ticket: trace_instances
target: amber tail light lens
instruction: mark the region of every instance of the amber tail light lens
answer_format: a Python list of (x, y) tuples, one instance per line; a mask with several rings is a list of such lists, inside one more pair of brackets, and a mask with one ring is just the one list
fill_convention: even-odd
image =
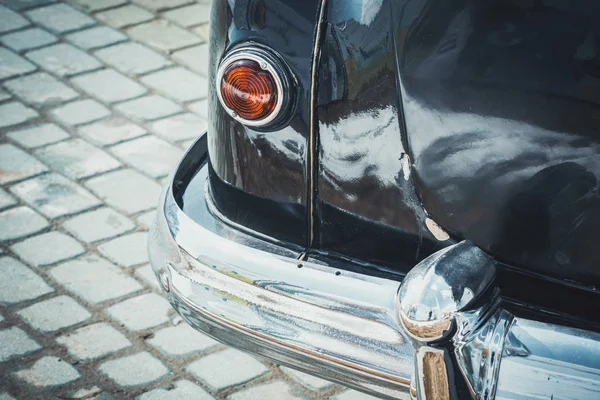
[(248, 126), (259, 127), (273, 127), (273, 121), (280, 121), (282, 113), (291, 102), (292, 94), (290, 88), (289, 74), (279, 58), (262, 49), (249, 47), (235, 50), (222, 61), (217, 74), (217, 91), (219, 99), (222, 105), (233, 118)]

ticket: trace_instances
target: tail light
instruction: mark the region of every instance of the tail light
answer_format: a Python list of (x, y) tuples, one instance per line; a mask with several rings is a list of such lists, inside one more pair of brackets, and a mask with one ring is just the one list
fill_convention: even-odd
[(291, 99), (291, 93), (289, 73), (281, 61), (275, 56), (260, 48), (243, 48), (235, 50), (222, 61), (217, 72), (217, 94), (222, 105), (233, 118), (246, 125), (256, 127), (266, 126), (280, 120), (288, 110)]

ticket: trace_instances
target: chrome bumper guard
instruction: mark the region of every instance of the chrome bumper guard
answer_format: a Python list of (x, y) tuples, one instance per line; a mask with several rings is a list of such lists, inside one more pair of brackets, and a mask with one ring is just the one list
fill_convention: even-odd
[(419, 264), (408, 274), (403, 283), (339, 270), (310, 261), (300, 262), (287, 250), (232, 229), (215, 217), (206, 227), (194, 222), (177, 206), (170, 184), (162, 196), (156, 220), (149, 236), (150, 260), (165, 295), (177, 311), (194, 327), (227, 344), (383, 398), (452, 399), (456, 398), (497, 399), (600, 399), (600, 334), (519, 318), (502, 309), (498, 291), (494, 286), (494, 265), (487, 255), (466, 241), (440, 251)]

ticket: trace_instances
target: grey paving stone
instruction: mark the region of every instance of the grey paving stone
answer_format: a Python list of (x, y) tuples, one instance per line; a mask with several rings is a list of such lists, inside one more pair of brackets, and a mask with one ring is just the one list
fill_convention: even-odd
[(0, 215), (0, 241), (18, 239), (38, 232), (50, 226), (47, 220), (34, 211), (27, 207), (17, 207), (1, 212)]
[(145, 213), (137, 217), (137, 221), (140, 226), (144, 229), (149, 229), (154, 221), (156, 216), (156, 212), (155, 210), (151, 210), (151, 211)]
[(133, 39), (146, 44), (159, 50), (168, 52), (195, 44), (201, 43), (201, 39), (188, 31), (164, 20), (156, 20), (129, 28), (126, 32)]
[(0, 322), (3, 322), (5, 320), (2, 314), (0, 312)]
[(6, 392), (2, 392), (4, 393), (0, 393), (0, 400), (16, 400), (15, 398), (10, 395)]
[(105, 256), (117, 264), (124, 267), (129, 267), (148, 262), (147, 247), (147, 232), (135, 232), (117, 238), (98, 246), (98, 250)]
[(26, 12), (26, 14), (31, 20), (48, 29), (55, 32), (62, 33), (79, 29), (96, 24), (94, 20), (85, 14), (66, 4), (59, 3), (36, 9)]
[(51, 173), (22, 182), (11, 187), (10, 191), (45, 216), (51, 218), (56, 218), (84, 211), (101, 204), (99, 200), (86, 190), (67, 179), (55, 173)]
[(36, 69), (35, 65), (11, 51), (5, 48), (0, 47), (0, 79), (3, 79), (19, 75), (33, 71)]
[(158, 119), (175, 114), (183, 110), (181, 107), (172, 101), (157, 95), (148, 95), (146, 96), (118, 104), (115, 108), (122, 113), (136, 120), (141, 120), (141, 121)]
[(45, 105), (52, 105), (61, 103), (78, 97), (77, 92), (51, 76), (44, 72), (40, 72), (34, 74), (21, 77), (5, 82), (4, 85), (8, 90), (28, 103), (40, 106)]
[(173, 141), (180, 141), (199, 137), (207, 128), (207, 124), (206, 120), (190, 113), (184, 113), (156, 121), (151, 126), (151, 130), (168, 140)]
[(31, 338), (21, 329), (17, 327), (11, 327), (0, 331), (0, 363), (35, 351), (41, 349), (41, 345)]
[(50, 269), (49, 274), (60, 284), (73, 293), (89, 303), (94, 304), (124, 296), (138, 291), (143, 288), (135, 279), (128, 276), (117, 267), (111, 264), (107, 261), (95, 255), (89, 255), (77, 260), (69, 261)]
[(36, 150), (35, 155), (54, 170), (71, 178), (78, 179), (88, 177), (115, 169), (122, 165), (120, 162), (102, 150), (88, 143), (84, 139), (75, 138)]
[(140, 74), (150, 72), (173, 64), (170, 60), (151, 49), (138, 43), (132, 42), (128, 42), (98, 50), (94, 55), (107, 64), (127, 74)]
[(209, 22), (210, 18), (210, 5), (198, 3), (168, 11), (163, 14), (163, 17), (183, 27), (189, 27)]
[(3, 44), (12, 49), (18, 51), (23, 51), (50, 44), (57, 41), (56, 37), (42, 29), (36, 27), (22, 31), (7, 34), (1, 37), (0, 40)]
[(133, 2), (153, 11), (158, 11), (177, 7), (191, 3), (194, 0), (133, 0)]
[(187, 140), (178, 142), (177, 144), (179, 147), (185, 151), (189, 149), (196, 141), (196, 139), (190, 139), (192, 140)]
[(21, 103), (17, 102), (12, 102), (0, 105), (0, 128), (6, 127), (19, 124), (33, 119), (39, 116), (37, 112), (30, 108), (25, 106)]
[(158, 359), (147, 352), (141, 352), (135, 354), (104, 362), (99, 367), (99, 371), (120, 386), (124, 387), (131, 386), (137, 386), (155, 381), (169, 374), (169, 369)]
[(85, 11), (97, 11), (121, 5), (127, 3), (127, 0), (74, 0), (75, 4)]
[(266, 399), (290, 400), (293, 399), (304, 399), (305, 397), (294, 393), (292, 387), (286, 382), (282, 380), (273, 381), (252, 387), (233, 394), (227, 397), (228, 400), (243, 400)]
[(143, 77), (140, 81), (144, 84), (159, 91), (165, 95), (175, 100), (184, 102), (198, 99), (206, 97), (208, 89), (207, 84), (207, 79), (191, 72), (181, 67), (176, 67), (159, 71)]
[(71, 397), (72, 399), (91, 400), (114, 400), (114, 398), (107, 392), (97, 386), (93, 386), (91, 387), (85, 387), (78, 390), (72, 393)]
[(207, 99), (204, 99), (191, 103), (187, 105), (188, 109), (197, 115), (205, 119), (209, 118), (208, 117), (208, 101)]
[(28, 52), (25, 56), (36, 64), (48, 71), (56, 74), (60, 76), (69, 76), (97, 69), (103, 66), (98, 60), (84, 52), (69, 44), (61, 43)]
[(16, 10), (21, 10), (43, 5), (55, 2), (55, 0), (2, 0), (3, 3)]
[(285, 367), (279, 367), (285, 374), (289, 376), (297, 382), (311, 390), (320, 390), (334, 385), (333, 383), (317, 377), (296, 370), (291, 368)]
[(92, 96), (104, 102), (109, 103), (127, 100), (137, 97), (147, 92), (146, 88), (122, 74), (112, 69), (106, 69), (79, 76), (72, 79), (73, 84), (77, 86)]
[(85, 30), (69, 34), (70, 35), (65, 36), (65, 39), (79, 47), (87, 50), (106, 46), (127, 40), (127, 36), (120, 32), (111, 28), (104, 26), (97, 26)]
[(11, 144), (0, 144), (0, 184), (4, 184), (28, 178), (46, 171), (49, 169), (43, 164), (22, 150)]
[(171, 172), (178, 162), (183, 154), (182, 150), (172, 145), (165, 141), (153, 136), (146, 136), (116, 145), (111, 148), (112, 153), (126, 163), (153, 177), (162, 177), (167, 175)]
[(24, 27), (30, 24), (28, 21), (17, 13), (4, 6), (0, 5), (0, 33), (10, 31)]
[(179, 380), (170, 385), (166, 388), (158, 388), (145, 393), (140, 396), (138, 400), (178, 400), (183, 399), (206, 400), (214, 400), (214, 398), (202, 388), (187, 380)]
[(153, 338), (147, 340), (147, 342), (169, 356), (187, 356), (197, 352), (204, 351), (219, 344), (217, 341), (195, 330), (186, 323), (180, 323), (179, 325), (169, 327), (162, 329), (155, 333)]
[(46, 356), (35, 362), (31, 368), (22, 370), (15, 373), (15, 376), (30, 385), (40, 387), (59, 386), (79, 379), (81, 375), (78, 371), (67, 362), (55, 356)]
[(209, 55), (208, 48), (208, 44), (202, 44), (196, 46), (177, 51), (172, 54), (171, 58), (179, 64), (186, 66), (187, 68), (204, 76), (208, 76), (208, 65), (209, 67), (208, 59)]
[(109, 118), (87, 125), (80, 127), (78, 131), (80, 135), (81, 135), (100, 145), (111, 145), (126, 140), (145, 135), (147, 133), (145, 129), (123, 118), (114, 116), (116, 117)]
[(51, 113), (56, 119), (67, 125), (77, 125), (92, 122), (103, 118), (111, 114), (109, 110), (101, 104), (91, 99), (86, 99), (73, 102), (52, 110)]
[(137, 24), (151, 20), (154, 18), (153, 14), (144, 9), (134, 5), (127, 5), (122, 7), (101, 12), (96, 14), (96, 18), (114, 27), (119, 28), (132, 25)]
[(32, 300), (46, 294), (50, 293), (54, 291), (42, 278), (27, 267), (15, 259), (10, 257), (0, 257), (0, 271), (2, 278), (0, 281), (0, 304), (9, 304), (21, 302), (27, 300)]
[(209, 36), (210, 28), (208, 23), (206, 23), (192, 29), (192, 31), (202, 38), (205, 42), (209, 42)]
[(128, 213), (134, 213), (147, 210), (156, 207), (161, 190), (160, 185), (136, 171), (128, 169), (105, 174), (99, 177), (93, 178), (86, 182), (86, 186), (109, 204), (118, 209)]
[(64, 222), (63, 227), (72, 234), (83, 241), (90, 243), (117, 236), (121, 234), (135, 229), (135, 224), (130, 220), (116, 211), (109, 208), (103, 208), (76, 216)]
[(68, 138), (71, 136), (61, 128), (53, 124), (46, 123), (44, 124), (17, 130), (7, 133), (7, 136), (18, 143), (23, 147), (28, 148), (34, 148), (57, 142)]
[(17, 200), (12, 196), (9, 194), (4, 190), (0, 188), (0, 210), (2, 210), (14, 205), (17, 204)]
[(11, 250), (27, 263), (34, 266), (42, 266), (51, 264), (71, 258), (85, 253), (85, 249), (74, 239), (57, 231), (53, 231), (35, 236), (15, 244), (11, 246)]
[[(251, 356), (247, 354), (231, 348), (225, 350), (210, 354), (190, 364), (186, 369), (188, 371), (206, 383), (212, 388), (218, 390), (231, 386), (243, 383), (262, 375), (269, 371), (264, 365)], [(273, 398), (263, 396), (254, 398)]]
[(12, 98), (11, 94), (10, 94), (6, 91), (4, 89), (0, 88), (0, 101), (8, 100), (8, 99)]
[(353, 390), (349, 389), (335, 395), (330, 398), (333, 400), (377, 400), (378, 398)]
[(135, 331), (143, 330), (155, 327), (169, 321), (169, 317), (174, 311), (168, 302), (161, 296), (155, 293), (147, 293), (124, 301), (114, 305), (106, 309), (107, 314), (130, 330)]
[(39, 302), (32, 305), (17, 312), (18, 315), (27, 323), (35, 329), (42, 332), (52, 332), (70, 326), (77, 324), (91, 318), (92, 314), (70, 297), (63, 295)]
[(66, 347), (69, 354), (79, 360), (86, 361), (100, 358), (131, 346), (132, 344), (130, 340), (113, 327), (106, 323), (99, 323), (87, 326), (59, 337), (55, 340)]
[(146, 265), (141, 267), (136, 270), (135, 275), (140, 278), (151, 286), (151, 288), (156, 290), (160, 290), (157, 279), (150, 265)]

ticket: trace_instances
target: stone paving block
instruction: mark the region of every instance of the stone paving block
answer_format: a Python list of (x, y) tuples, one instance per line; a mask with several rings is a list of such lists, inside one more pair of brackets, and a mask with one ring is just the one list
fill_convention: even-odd
[(5, 320), (2, 314), (0, 312), (0, 322), (3, 322)]
[(209, 40), (209, 34), (210, 28), (208, 22), (207, 24), (203, 24), (199, 26), (192, 29), (193, 32), (203, 39), (203, 41), (208, 42)]
[(101, 202), (86, 190), (67, 179), (55, 173), (51, 173), (22, 182), (11, 187), (10, 191), (45, 216), (51, 218), (56, 218), (84, 211), (101, 204)]
[(110, 238), (135, 229), (135, 224), (130, 220), (116, 211), (109, 208), (103, 208), (76, 216), (64, 222), (63, 227), (72, 234), (83, 241), (90, 243)]
[(37, 68), (33, 64), (9, 50), (5, 48), (0, 47), (0, 79), (3, 79), (27, 73), (35, 70)]
[(138, 291), (144, 288), (133, 278), (128, 276), (117, 267), (111, 264), (107, 261), (95, 255), (90, 255), (79, 259), (66, 262), (49, 270), (49, 274), (60, 284), (68, 290), (88, 302), (94, 304), (124, 296)]
[(18, 130), (7, 133), (7, 136), (18, 143), (23, 147), (28, 148), (34, 148), (57, 142), (68, 138), (71, 136), (61, 128), (56, 125), (48, 123)]
[(78, 179), (88, 177), (115, 169), (122, 165), (120, 162), (102, 150), (88, 143), (82, 139), (76, 138), (36, 150), (35, 155), (54, 170), (71, 178)]
[(74, 0), (75, 4), (85, 11), (97, 11), (102, 10), (108, 8), (115, 7), (127, 3), (127, 0)]
[(207, 99), (203, 99), (187, 105), (187, 106), (189, 110), (197, 115), (206, 119), (208, 118), (208, 101)]
[(158, 119), (175, 114), (182, 111), (181, 107), (172, 101), (157, 95), (149, 95), (146, 96), (118, 104), (115, 108), (124, 114), (136, 120), (141, 120), (141, 121)]
[(128, 42), (98, 50), (94, 55), (107, 64), (127, 74), (138, 74), (147, 73), (173, 64), (170, 60), (153, 50), (138, 43), (132, 42)]
[(137, 97), (147, 92), (146, 88), (122, 74), (112, 69), (106, 69), (79, 76), (72, 79), (73, 84), (80, 88), (90, 95), (106, 103), (110, 103), (127, 100)]
[(46, 356), (35, 362), (31, 368), (22, 370), (15, 373), (16, 377), (24, 381), (28, 384), (39, 387), (47, 387), (63, 385), (76, 380), (81, 377), (79, 372), (67, 362), (55, 356)]
[(179, 325), (169, 327), (162, 329), (155, 333), (153, 338), (147, 340), (147, 342), (169, 356), (187, 356), (197, 352), (204, 351), (219, 344), (217, 341), (195, 330), (186, 323), (180, 323)]
[(285, 374), (289, 376), (294, 380), (310, 390), (320, 390), (334, 385), (333, 383), (309, 374), (304, 373), (291, 368), (281, 366), (280, 368)]
[(127, 36), (116, 30), (105, 26), (97, 26), (85, 30), (69, 34), (70, 35), (65, 36), (65, 39), (79, 47), (87, 50), (106, 46), (127, 40)]
[(122, 7), (101, 12), (95, 15), (98, 19), (113, 27), (120, 28), (148, 21), (154, 18), (153, 14), (144, 9), (134, 5), (127, 5)]
[(147, 293), (121, 302), (106, 309), (106, 313), (121, 324), (126, 328), (133, 331), (139, 331), (155, 327), (169, 321), (169, 317), (174, 311), (168, 302), (161, 296), (155, 293)]
[(146, 44), (159, 50), (167, 52), (200, 43), (202, 41), (199, 37), (180, 27), (164, 20), (155, 20), (127, 29), (127, 34), (133, 39)]
[(209, 22), (210, 18), (210, 5), (198, 3), (168, 11), (163, 14), (163, 17), (183, 27), (189, 27)]
[(206, 120), (190, 113), (186, 113), (177, 115), (154, 122), (151, 127), (151, 130), (168, 140), (173, 141), (180, 141), (199, 137), (207, 128), (207, 124)]
[(141, 267), (136, 270), (135, 275), (140, 278), (151, 286), (151, 288), (156, 290), (160, 290), (159, 288), (157, 279), (150, 265), (146, 265)]
[(151, 210), (151, 211), (145, 213), (137, 217), (136, 221), (138, 222), (138, 225), (144, 229), (149, 229), (154, 221), (156, 216), (156, 212), (155, 210)]
[[(211, 354), (200, 359), (191, 364), (185, 369), (209, 385), (212, 389), (219, 390), (231, 386), (243, 383), (262, 375), (269, 370), (261, 363), (251, 356), (238, 350), (228, 348), (228, 349)], [(255, 397), (253, 398), (271, 398), (273, 397)]]
[(333, 400), (377, 400), (378, 398), (350, 389), (349, 389), (335, 395), (330, 398)]
[(17, 312), (20, 317), (33, 328), (42, 332), (51, 332), (80, 323), (92, 317), (91, 313), (80, 305), (70, 297), (63, 295), (39, 302), (32, 305)]
[(166, 9), (170, 9), (191, 3), (194, 0), (133, 0), (133, 2), (153, 11), (158, 11)]
[(206, 97), (208, 92), (207, 79), (191, 72), (181, 67), (176, 67), (159, 71), (143, 77), (141, 80), (142, 83), (154, 89), (175, 100), (184, 102), (198, 99)]
[(18, 51), (22, 51), (31, 49), (57, 42), (57, 38), (53, 35), (40, 28), (32, 28), (25, 30), (7, 34), (1, 37), (0, 40), (3, 44), (12, 49)]
[(36, 64), (48, 71), (56, 74), (60, 76), (69, 76), (97, 69), (103, 66), (98, 60), (84, 52), (69, 44), (61, 43), (28, 52), (25, 56)]
[(0, 88), (0, 101), (8, 100), (8, 99), (12, 98), (11, 94), (10, 94), (6, 91), (4, 89)]
[(34, 299), (54, 291), (42, 278), (17, 260), (10, 257), (0, 257), (0, 276), (3, 276), (0, 280), (0, 303), (11, 304)]
[(35, 236), (15, 244), (11, 246), (11, 250), (27, 263), (34, 266), (42, 266), (51, 264), (81, 255), (85, 253), (85, 249), (74, 239), (62, 233), (53, 231)]
[(16, 400), (15, 398), (10, 395), (6, 392), (2, 393), (0, 393), (0, 400)]
[(0, 128), (6, 127), (19, 124), (33, 119), (39, 116), (37, 112), (30, 108), (25, 106), (21, 103), (17, 102), (12, 102), (0, 105)]
[(14, 197), (9, 194), (4, 190), (0, 188), (0, 210), (2, 210), (9, 207), (14, 205), (17, 204), (17, 200)]
[(57, 0), (2, 0), (3, 3), (16, 10), (22, 10), (39, 6), (44, 5), (55, 2)]
[(214, 398), (202, 388), (187, 380), (179, 380), (170, 385), (166, 388), (158, 388), (145, 393), (140, 396), (138, 400), (178, 400), (183, 399), (206, 400), (214, 400)]
[(120, 386), (124, 387), (131, 386), (137, 386), (155, 381), (165, 376), (170, 373), (169, 369), (158, 359), (147, 352), (141, 352), (135, 354), (104, 362), (99, 367), (99, 371)]
[(46, 166), (22, 150), (11, 144), (0, 144), (0, 184), (4, 184), (21, 180), (37, 175), (48, 170)]
[(17, 13), (4, 6), (0, 5), (0, 33), (6, 32), (18, 29), (29, 25), (28, 21)]
[(25, 13), (31, 20), (48, 29), (55, 32), (62, 33), (79, 29), (96, 24), (94, 20), (85, 14), (68, 5), (63, 3), (60, 3), (32, 10)]
[(243, 400), (266, 399), (291, 400), (294, 399), (305, 399), (305, 397), (299, 394), (295, 394), (291, 386), (286, 382), (282, 380), (273, 381), (242, 390), (227, 397), (228, 400)]
[(117, 330), (107, 323), (99, 323), (87, 326), (70, 333), (61, 336), (56, 339), (57, 343), (61, 344), (66, 347), (69, 354), (79, 360), (86, 361), (100, 358), (131, 346), (131, 341)]
[(36, 233), (50, 226), (47, 220), (34, 211), (27, 207), (17, 207), (1, 212), (0, 215), (0, 241), (17, 239), (23, 237)]
[(67, 125), (77, 125), (92, 122), (103, 118), (111, 114), (109, 110), (101, 104), (91, 99), (86, 99), (73, 102), (52, 110), (51, 113), (57, 120)]
[(208, 44), (203, 44), (177, 51), (172, 54), (171, 58), (179, 64), (186, 66), (187, 68), (204, 76), (208, 76)]
[(27, 333), (21, 329), (15, 326), (0, 331), (0, 363), (35, 351), (41, 349), (41, 345), (27, 335)]
[(126, 140), (145, 135), (147, 133), (145, 129), (123, 118), (114, 116), (116, 117), (109, 118), (87, 125), (83, 126), (78, 129), (79, 134), (100, 145), (111, 145)]
[(91, 179), (86, 182), (86, 186), (109, 204), (127, 213), (134, 213), (147, 210), (156, 207), (161, 191), (161, 187), (157, 183), (134, 170), (127, 169), (110, 173)]
[(28, 103), (40, 106), (44, 106), (58, 104), (78, 97), (78, 93), (61, 82), (44, 72), (41, 72), (11, 80), (4, 83), (4, 85), (8, 90)]
[(183, 154), (182, 150), (165, 141), (153, 136), (146, 136), (141, 138), (136, 139), (116, 145), (110, 149), (112, 153), (126, 163), (147, 174), (153, 177), (160, 177), (167, 176), (177, 164)]
[(70, 398), (74, 399), (89, 400), (114, 400), (114, 398), (107, 392), (97, 386), (93, 386), (91, 387), (85, 387), (78, 390), (73, 393)]
[(147, 232), (135, 232), (117, 238), (98, 246), (98, 250), (105, 256), (117, 264), (124, 267), (129, 267), (148, 262), (147, 247)]

